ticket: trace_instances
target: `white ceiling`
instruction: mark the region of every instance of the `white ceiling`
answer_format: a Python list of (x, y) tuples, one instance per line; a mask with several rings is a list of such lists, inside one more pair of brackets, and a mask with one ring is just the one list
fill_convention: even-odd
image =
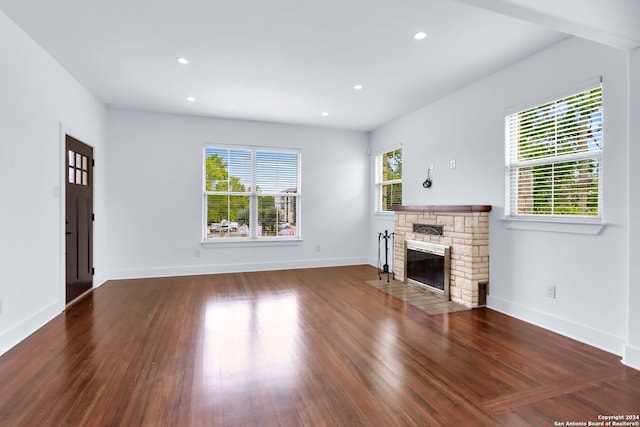
[[(368, 131), (564, 39), (569, 34), (588, 38), (626, 50), (640, 46), (640, 0), (363, 0), (0, 0), (0, 8), (102, 102), (117, 108), (321, 126)], [(427, 38), (417, 42), (412, 35), (418, 31), (428, 32)], [(179, 65), (175, 58), (183, 56), (191, 60), (188, 65)], [(360, 92), (352, 89), (357, 82), (365, 87)], [(197, 99), (188, 103), (187, 95)]]

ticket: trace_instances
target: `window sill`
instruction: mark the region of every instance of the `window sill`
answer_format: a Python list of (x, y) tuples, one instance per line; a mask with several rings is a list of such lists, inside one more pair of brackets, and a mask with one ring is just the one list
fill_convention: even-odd
[(552, 220), (546, 219), (544, 220), (512, 218), (503, 218), (502, 221), (507, 229), (517, 230), (540, 231), (564, 233), (582, 234), (587, 235), (597, 235), (607, 226), (603, 221), (595, 221), (591, 222), (587, 221), (572, 221)]
[(289, 246), (297, 246), (303, 243), (303, 238), (289, 238), (285, 239), (281, 238), (259, 238), (255, 239), (245, 238), (230, 238), (228, 239), (222, 238), (216, 239), (206, 239), (201, 241), (201, 246), (204, 248), (237, 247), (266, 247)]

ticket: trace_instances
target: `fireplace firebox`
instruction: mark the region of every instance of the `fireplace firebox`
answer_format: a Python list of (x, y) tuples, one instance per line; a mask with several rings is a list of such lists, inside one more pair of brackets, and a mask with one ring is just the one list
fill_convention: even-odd
[(405, 240), (405, 262), (406, 282), (410, 285), (434, 294), (446, 300), (449, 300), (449, 274), (450, 266), (449, 247), (442, 245), (410, 240)]

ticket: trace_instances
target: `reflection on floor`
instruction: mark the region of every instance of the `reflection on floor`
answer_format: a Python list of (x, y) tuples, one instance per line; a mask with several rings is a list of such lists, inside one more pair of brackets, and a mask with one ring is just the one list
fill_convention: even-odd
[(404, 301), (412, 305), (430, 315), (448, 313), (460, 311), (469, 310), (466, 306), (453, 302), (444, 300), (430, 293), (418, 289), (396, 280), (390, 280), (388, 283), (386, 279), (384, 280), (374, 280), (366, 281), (366, 283), (388, 294)]

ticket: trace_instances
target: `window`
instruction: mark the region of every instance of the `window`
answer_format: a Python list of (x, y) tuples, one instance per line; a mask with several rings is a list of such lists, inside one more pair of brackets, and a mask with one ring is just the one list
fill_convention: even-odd
[(391, 211), (392, 206), (402, 205), (402, 149), (398, 148), (393, 150), (379, 154), (376, 158), (376, 195), (377, 193), (376, 212), (382, 212)]
[(597, 83), (585, 91), (506, 116), (505, 120), (506, 148), (506, 213), (509, 218), (581, 221), (601, 221), (603, 128), (602, 93), (602, 83)]
[(299, 227), (300, 199), (300, 154), (295, 151), (287, 151), (246, 148), (206, 147), (204, 151), (204, 231), (205, 239), (248, 239), (271, 238), (283, 239), (300, 237)]
[(68, 159), (67, 163), (68, 167), (68, 183), (85, 186), (89, 186), (89, 173), (88, 164), (89, 158), (86, 156), (75, 152), (69, 149), (68, 154)]

